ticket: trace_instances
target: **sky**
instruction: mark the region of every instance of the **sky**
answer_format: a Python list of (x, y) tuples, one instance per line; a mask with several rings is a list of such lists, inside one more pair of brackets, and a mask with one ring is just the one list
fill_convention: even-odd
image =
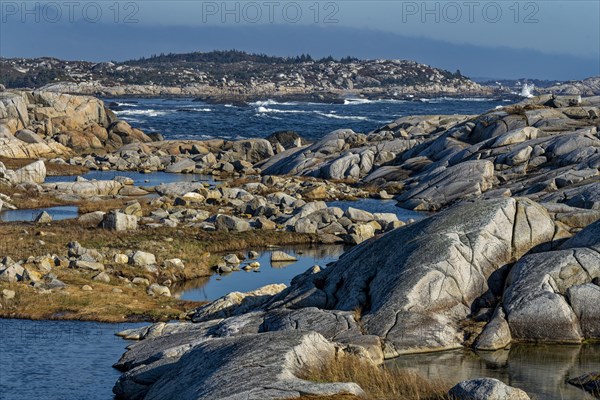
[(51, 56), (66, 59), (84, 59), (94, 61), (123, 60), (161, 53), (235, 49), (286, 56), (308, 53), (314, 56), (411, 59), (475, 77), (506, 78), (533, 78), (557, 80), (579, 79), (600, 74), (600, 1), (564, 1), (550, 0), (528, 1), (455, 1), (351, 0), (329, 1), (302, 0), (212, 1), (195, 0), (185, 1), (12, 1), (0, 0), (0, 57), (28, 57)]

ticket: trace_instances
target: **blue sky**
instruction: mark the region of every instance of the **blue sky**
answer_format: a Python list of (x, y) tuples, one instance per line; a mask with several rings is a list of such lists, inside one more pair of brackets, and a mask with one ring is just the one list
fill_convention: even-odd
[(501, 78), (527, 77), (565, 80), (600, 74), (600, 1), (416, 1), (315, 1), (311, 0), (283, 1), (268, 0), (250, 1), (95, 1), (15, 2), (2, 0), (0, 6), (0, 56), (7, 57), (53, 56), (70, 59), (120, 60), (163, 52), (204, 51), (219, 48), (232, 48), (278, 55), (293, 55), (307, 52), (317, 56), (329, 55), (340, 56), (348, 55), (371, 58), (411, 58), (448, 69), (458, 69), (471, 76), (487, 76)]

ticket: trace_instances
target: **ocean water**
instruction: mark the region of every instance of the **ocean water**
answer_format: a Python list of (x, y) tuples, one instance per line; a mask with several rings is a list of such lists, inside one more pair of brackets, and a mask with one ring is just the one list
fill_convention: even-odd
[(265, 101), (250, 103), (244, 106), (225, 104), (209, 104), (188, 99), (160, 99), (127, 98), (105, 100), (121, 119), (148, 133), (159, 132), (167, 139), (189, 139), (204, 140), (218, 138), (232, 140), (251, 138), (263, 138), (276, 131), (292, 130), (309, 140), (313, 141), (336, 129), (349, 128), (357, 132), (367, 133), (402, 116), (436, 114), (479, 114), (499, 106), (508, 104), (514, 100), (477, 98), (453, 99), (449, 98), (417, 99), (413, 101), (397, 100), (379, 100), (347, 99), (344, 104), (332, 104)]
[(109, 324), (104, 323), (73, 321), (35, 321), (11, 319), (0, 319), (0, 396), (1, 400), (25, 400), (34, 399), (73, 400), (77, 399), (96, 400), (104, 400), (113, 399), (112, 388), (121, 373), (111, 367), (125, 351), (126, 346), (133, 344), (114, 335), (118, 331), (146, 325), (137, 323)]

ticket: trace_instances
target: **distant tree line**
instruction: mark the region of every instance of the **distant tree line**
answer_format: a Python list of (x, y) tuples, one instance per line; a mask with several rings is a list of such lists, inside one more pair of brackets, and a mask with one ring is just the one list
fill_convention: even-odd
[(330, 62), (349, 63), (361, 61), (357, 58), (348, 56), (340, 59), (336, 59), (332, 56), (325, 57), (320, 59), (314, 59), (310, 54), (303, 54), (293, 57), (283, 57), (271, 56), (264, 54), (252, 53), (236, 50), (218, 50), (207, 52), (198, 52), (179, 54), (173, 53), (154, 55), (147, 57), (143, 57), (133, 60), (122, 62), (123, 65), (144, 65), (174, 63), (211, 63), (226, 64), (244, 62), (250, 62), (264, 64), (300, 64), (308, 62)]

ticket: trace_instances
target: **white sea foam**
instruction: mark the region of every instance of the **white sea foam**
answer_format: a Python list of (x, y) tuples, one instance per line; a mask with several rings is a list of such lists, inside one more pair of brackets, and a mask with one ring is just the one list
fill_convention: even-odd
[(529, 84), (525, 83), (522, 87), (520, 94), (520, 96), (527, 98), (530, 98), (534, 96), (533, 93), (534, 88), (535, 90), (535, 85), (533, 84)]
[(260, 107), (276, 105), (281, 104), (271, 99), (267, 99), (269, 100), (261, 101), (257, 101), (249, 103), (247, 104), (254, 107)]
[(152, 109), (148, 109), (144, 110), (125, 110), (115, 111), (115, 114), (120, 115), (128, 116), (133, 115), (144, 115), (152, 117), (153, 117), (165, 115), (168, 113), (165, 111), (160, 111)]
[(325, 113), (317, 111), (315, 111), (315, 114), (328, 118), (338, 119), (349, 120), (367, 120), (368, 118), (364, 116), (345, 116), (339, 115), (332, 113)]
[(494, 100), (490, 98), (476, 97), (466, 97), (462, 98), (444, 97), (438, 97), (436, 98), (424, 98), (418, 99), (422, 102), (429, 103), (439, 103), (451, 101), (476, 102), (483, 102), (490, 101)]
[(374, 100), (355, 98), (348, 98), (344, 100), (344, 105), (357, 105), (374, 103)]
[(368, 104), (389, 103), (406, 103), (407, 101), (408, 100), (392, 99), (381, 99), (373, 100), (357, 98), (349, 98), (345, 99), (343, 104), (346, 105), (363, 105)]
[(257, 110), (258, 113), (265, 114), (273, 113), (276, 114), (305, 114), (310, 113), (318, 115), (327, 118), (337, 119), (352, 120), (367, 120), (368, 118), (364, 116), (348, 116), (338, 115), (333, 111), (328, 113), (315, 110), (283, 110), (264, 107), (260, 106)]
[(269, 108), (262, 106), (257, 107), (257, 112), (262, 113), (307, 113), (310, 111), (304, 110), (285, 110)]

